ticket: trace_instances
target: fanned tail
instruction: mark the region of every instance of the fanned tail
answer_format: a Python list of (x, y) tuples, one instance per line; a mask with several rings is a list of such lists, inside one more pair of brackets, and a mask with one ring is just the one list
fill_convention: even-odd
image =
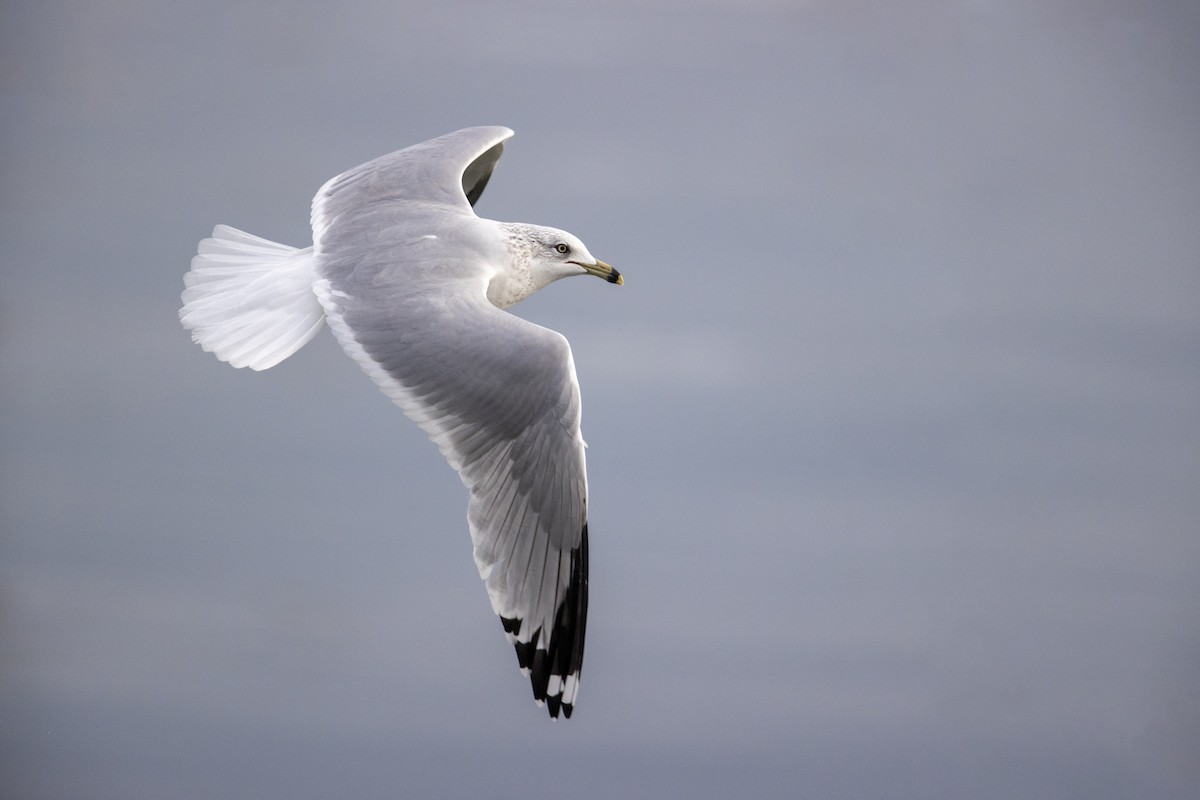
[(312, 288), (317, 276), (312, 247), (300, 249), (266, 240), (225, 225), (217, 225), (210, 238), (202, 240), (185, 276), (180, 321), (200, 346), (235, 367), (262, 370), (281, 362), (313, 338), (324, 324), (325, 314)]

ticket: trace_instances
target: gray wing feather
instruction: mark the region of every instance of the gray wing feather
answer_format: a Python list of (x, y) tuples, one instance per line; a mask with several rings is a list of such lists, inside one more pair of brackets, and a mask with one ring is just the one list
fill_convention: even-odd
[(584, 445), (580, 432), (580, 397), (570, 350), (564, 337), (499, 310), (486, 301), (482, 281), (471, 292), (453, 291), (432, 302), (426, 293), (419, 296), (390, 293), (389, 305), (338, 288), (337, 281), (319, 281), (317, 290), (334, 335), (389, 396), (428, 433), (469, 489), (468, 518), (476, 562), (494, 608), (517, 650), (519, 665), (529, 671), (536, 700), (548, 702), (552, 714), (571, 713), (579, 682), (587, 609), (587, 488)]
[(343, 215), (356, 215), (374, 204), (395, 201), (435, 204), (446, 210), (452, 207), (468, 214), (482, 192), (503, 149), (503, 142), (513, 135), (513, 130), (498, 126), (462, 129), (372, 160), (332, 178), (318, 192), (313, 201), (312, 220), (314, 243), (318, 246), (327, 227)]

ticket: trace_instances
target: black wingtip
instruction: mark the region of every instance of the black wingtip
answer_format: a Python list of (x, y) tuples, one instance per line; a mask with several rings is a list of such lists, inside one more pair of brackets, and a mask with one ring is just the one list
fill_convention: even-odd
[(519, 668), (523, 670), (532, 669), (532, 665), (535, 657), (535, 647), (533, 642), (523, 642), (517, 641), (514, 646), (518, 659)]
[[(580, 546), (570, 551), (570, 582), (557, 610), (547, 650), (538, 648), (537, 643), (541, 638), (541, 627), (531, 633), (528, 642), (516, 641), (514, 645), (520, 669), (528, 671), (535, 700), (546, 704), (550, 716), (571, 718), (574, 703), (564, 703), (561, 689), (557, 695), (547, 696), (552, 676), (559, 676), (561, 687), (565, 687), (569, 677), (577, 683), (580, 677), (585, 641), (588, 598), (588, 532), (586, 522), (582, 530)], [(520, 631), (524, 620), (500, 616), (505, 632), (516, 636)]]

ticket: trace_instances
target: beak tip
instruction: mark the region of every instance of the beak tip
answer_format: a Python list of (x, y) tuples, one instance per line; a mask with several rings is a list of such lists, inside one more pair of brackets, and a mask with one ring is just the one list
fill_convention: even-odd
[(620, 272), (605, 262), (596, 260), (594, 264), (585, 264), (576, 261), (568, 262), (576, 265), (582, 268), (585, 273), (600, 277), (610, 283), (620, 285), (624, 285), (624, 279)]

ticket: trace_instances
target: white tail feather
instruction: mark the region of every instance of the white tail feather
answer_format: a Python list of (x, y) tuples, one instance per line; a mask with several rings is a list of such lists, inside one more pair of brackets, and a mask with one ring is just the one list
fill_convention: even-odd
[(312, 288), (317, 276), (312, 247), (300, 249), (266, 240), (224, 225), (217, 225), (210, 237), (200, 242), (189, 272), (184, 275), (185, 289), (181, 295), (180, 321), (202, 348), (237, 368), (266, 369), (287, 358), (315, 336), (324, 323), (324, 312)]

